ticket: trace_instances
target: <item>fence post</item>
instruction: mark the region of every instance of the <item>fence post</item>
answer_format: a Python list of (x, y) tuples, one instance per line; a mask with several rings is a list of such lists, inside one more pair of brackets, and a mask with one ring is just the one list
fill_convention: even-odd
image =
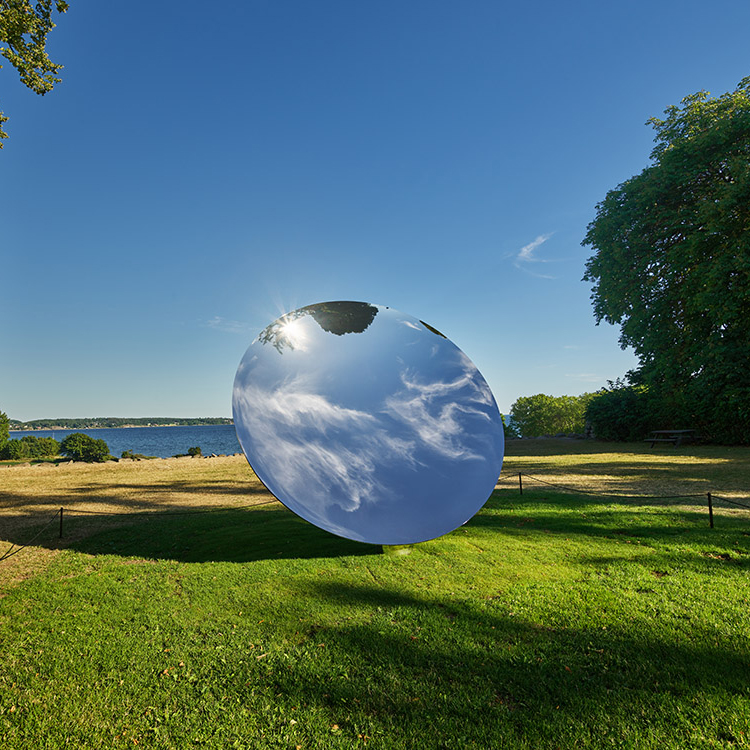
[(60, 517), (59, 539), (63, 537), (63, 507), (61, 507), (59, 512), (60, 516)]
[(708, 502), (709, 518), (710, 528), (714, 528), (712, 498), (711, 492), (708, 492), (707, 495)]
[(521, 496), (523, 493), (522, 479), (522, 475), (519, 471), (518, 477), (519, 481), (519, 492)]

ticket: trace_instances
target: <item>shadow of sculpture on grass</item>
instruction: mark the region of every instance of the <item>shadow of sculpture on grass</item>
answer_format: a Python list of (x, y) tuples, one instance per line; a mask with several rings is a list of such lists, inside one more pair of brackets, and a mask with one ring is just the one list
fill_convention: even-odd
[[(316, 599), (339, 602), (343, 611), (367, 610), (370, 617), (323, 626), (309, 623), (295, 646), (287, 648), (284, 657), (265, 664), (266, 676), (285, 705), (316, 706), (336, 717), (345, 706), (349, 725), (364, 725), (375, 716), (381, 728), (389, 722), (401, 747), (418, 746), (428, 730), (431, 747), (497, 747), (500, 736), (504, 747), (636, 746), (639, 737), (662, 738), (668, 746), (691, 746), (691, 726), (669, 712), (677, 696), (692, 695), (708, 716), (721, 699), (746, 703), (746, 650), (699, 638), (681, 643), (662, 640), (659, 629), (632, 622), (603, 628), (577, 626), (574, 611), (562, 612), (555, 617), (517, 613), (509, 595), (482, 601), (424, 593), (424, 597), (386, 587), (348, 585), (338, 582), (299, 587), (293, 599), (314, 603)], [(340, 675), (321, 690), (316, 671), (296, 667), (315, 657), (322, 672)], [(716, 732), (732, 738), (731, 727), (717, 725)], [(371, 664), (371, 670), (356, 669), (361, 664)]]
[[(64, 535), (60, 539), (57, 522), (52, 524), (45, 537), (38, 539), (35, 544), (96, 555), (101, 554), (150, 559), (164, 559), (185, 562), (247, 562), (271, 559), (333, 557), (378, 554), (381, 547), (343, 539), (315, 527), (299, 518), (277, 502), (267, 505), (237, 509), (200, 511), (172, 509), (166, 512), (115, 515), (77, 514), (73, 511), (64, 516)], [(28, 530), (16, 541), (21, 545), (28, 536)]]

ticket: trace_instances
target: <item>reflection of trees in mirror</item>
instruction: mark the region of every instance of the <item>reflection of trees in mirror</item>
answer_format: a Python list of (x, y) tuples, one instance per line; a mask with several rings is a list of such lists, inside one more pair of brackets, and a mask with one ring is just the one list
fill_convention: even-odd
[(322, 303), (308, 306), (286, 314), (265, 328), (257, 339), (263, 344), (272, 344), (281, 355), (286, 347), (292, 350), (298, 348), (301, 342), (301, 332), (294, 327), (295, 321), (306, 315), (313, 317), (323, 330), (338, 336), (348, 333), (362, 333), (369, 327), (378, 312), (378, 308), (368, 303), (341, 301)]
[(376, 307), (368, 303), (345, 301), (339, 301), (312, 305), (301, 309), (308, 312), (324, 330), (339, 336), (348, 333), (362, 333), (369, 327), (378, 312)]
[(272, 323), (263, 330), (258, 337), (258, 341), (263, 344), (272, 344), (281, 355), (285, 346), (292, 350), (296, 349), (291, 327), (297, 319), (307, 314), (304, 308), (286, 314)]
[(420, 319), (420, 323), (426, 328), (433, 333), (443, 338), (447, 339), (447, 337), (439, 331), (430, 325), (425, 322), (421, 320)]

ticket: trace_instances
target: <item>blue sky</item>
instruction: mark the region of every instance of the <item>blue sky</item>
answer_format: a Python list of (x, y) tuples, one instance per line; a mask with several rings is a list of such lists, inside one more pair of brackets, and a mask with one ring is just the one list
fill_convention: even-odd
[(391, 306), (428, 322), (451, 338), (481, 369), (503, 412), (520, 396), (541, 393), (574, 395), (599, 388), (637, 364), (631, 353), (619, 350), (617, 328), (595, 325), (583, 270), (591, 250), (579, 245), (599, 201), (613, 187), (647, 166), (653, 133), (644, 121), (699, 89), (721, 95), (750, 73), (747, 38), (750, 4), (739, 2), (534, 2), (315, 2), (255, 1), (216, 5), (192, 1), (104, 3), (99, 0), (74, 0), (49, 38), (50, 57), (64, 65), (62, 84), (43, 98), (22, 87), (9, 63), (0, 72), (0, 107), (10, 118), (0, 164), (0, 408), (16, 419), (74, 416), (229, 416), (233, 376), (245, 350), (260, 330), (283, 312), (319, 301), (349, 299)]

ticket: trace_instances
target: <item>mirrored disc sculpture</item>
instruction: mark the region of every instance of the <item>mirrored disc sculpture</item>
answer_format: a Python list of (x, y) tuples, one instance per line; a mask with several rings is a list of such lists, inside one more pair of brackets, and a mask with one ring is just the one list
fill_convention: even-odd
[(502, 420), (489, 386), (471, 360), (441, 333), (418, 319), (389, 308), (361, 302), (338, 301), (310, 305), (284, 315), (269, 325), (248, 348), (237, 370), (233, 391), (233, 415), (238, 439), (250, 465), (267, 488), (290, 510), (317, 526), (342, 537), (375, 544), (402, 545), (428, 540), (452, 531), (472, 517), (489, 498), (501, 470), (504, 447)]

